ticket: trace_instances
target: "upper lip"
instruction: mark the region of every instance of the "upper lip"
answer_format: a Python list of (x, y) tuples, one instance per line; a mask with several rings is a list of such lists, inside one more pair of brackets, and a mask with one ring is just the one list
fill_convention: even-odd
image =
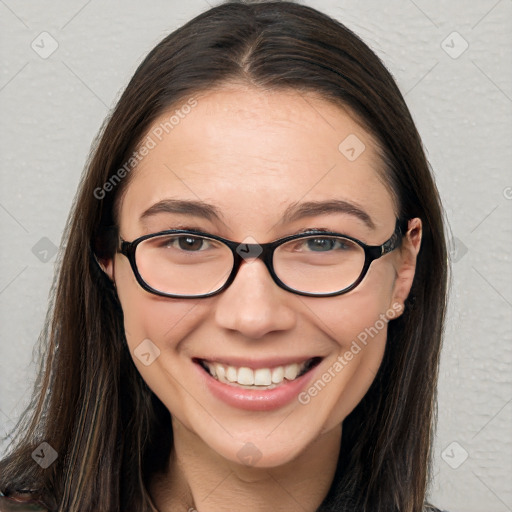
[(221, 357), (217, 356), (207, 357), (197, 357), (191, 358), (195, 361), (205, 361), (209, 363), (217, 363), (225, 366), (242, 367), (247, 367), (252, 369), (265, 368), (270, 368), (289, 365), (294, 363), (301, 364), (311, 359), (316, 358), (322, 359), (323, 356), (313, 355), (311, 356), (301, 356), (281, 357), (277, 358), (273, 357), (256, 359), (252, 358), (237, 357), (231, 356)]

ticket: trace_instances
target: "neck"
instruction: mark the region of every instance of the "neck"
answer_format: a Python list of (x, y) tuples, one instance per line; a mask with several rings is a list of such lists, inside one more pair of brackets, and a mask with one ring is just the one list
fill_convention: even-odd
[(315, 512), (325, 497), (331, 485), (336, 467), (341, 441), (341, 426), (321, 435), (294, 459), (280, 466), (267, 468), (251, 467), (225, 459), (215, 452), (193, 433), (173, 418), (174, 447), (169, 460), (167, 471), (154, 479), (150, 491), (159, 512), (181, 511), (186, 512), (228, 512), (243, 506), (244, 512), (261, 512), (271, 510), (306, 512)]

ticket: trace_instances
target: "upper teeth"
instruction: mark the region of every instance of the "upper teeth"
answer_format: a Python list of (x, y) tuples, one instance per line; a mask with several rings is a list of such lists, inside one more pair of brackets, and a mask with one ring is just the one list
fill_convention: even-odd
[(238, 368), (231, 366), (203, 361), (212, 376), (217, 378), (220, 382), (228, 382), (248, 386), (269, 386), (273, 384), (280, 384), (285, 379), (289, 380), (294, 380), (306, 366), (307, 361), (300, 363), (293, 363), (288, 365), (271, 368), (263, 368), (253, 369), (246, 367), (240, 367)]

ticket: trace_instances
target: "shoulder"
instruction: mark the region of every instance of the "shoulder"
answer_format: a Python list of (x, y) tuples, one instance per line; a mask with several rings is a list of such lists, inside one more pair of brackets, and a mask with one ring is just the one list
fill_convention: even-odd
[(7, 497), (0, 493), (0, 512), (48, 512), (46, 508), (33, 500), (27, 498), (17, 497)]

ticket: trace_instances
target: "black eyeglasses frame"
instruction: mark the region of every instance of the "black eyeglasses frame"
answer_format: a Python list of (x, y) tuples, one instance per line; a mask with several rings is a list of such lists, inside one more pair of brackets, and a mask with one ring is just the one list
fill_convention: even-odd
[[(390, 238), (381, 245), (372, 246), (350, 236), (335, 232), (314, 231), (287, 236), (268, 243), (258, 244), (246, 244), (223, 238), (219, 236), (196, 230), (167, 230), (142, 236), (130, 242), (120, 239), (117, 251), (127, 257), (139, 285), (145, 290), (156, 295), (171, 298), (190, 299), (211, 297), (220, 293), (229, 287), (234, 280), (241, 265), (248, 258), (239, 254), (242, 246), (246, 254), (258, 254), (250, 258), (262, 259), (275, 283), (284, 290), (303, 296), (318, 297), (327, 297), (336, 296), (350, 292), (361, 283), (368, 271), (372, 262), (399, 247), (406, 230), (407, 222), (397, 219), (394, 232)], [(149, 286), (142, 278), (137, 267), (135, 254), (138, 245), (148, 239), (169, 234), (188, 234), (192, 236), (201, 236), (221, 242), (227, 246), (233, 252), (233, 268), (228, 278), (220, 288), (212, 292), (196, 295), (179, 295), (162, 292)], [(281, 245), (289, 241), (310, 237), (314, 235), (343, 237), (357, 244), (365, 251), (365, 261), (361, 273), (354, 283), (340, 291), (325, 293), (317, 293), (303, 292), (290, 287), (281, 281), (274, 271), (273, 262), (274, 251)]]

